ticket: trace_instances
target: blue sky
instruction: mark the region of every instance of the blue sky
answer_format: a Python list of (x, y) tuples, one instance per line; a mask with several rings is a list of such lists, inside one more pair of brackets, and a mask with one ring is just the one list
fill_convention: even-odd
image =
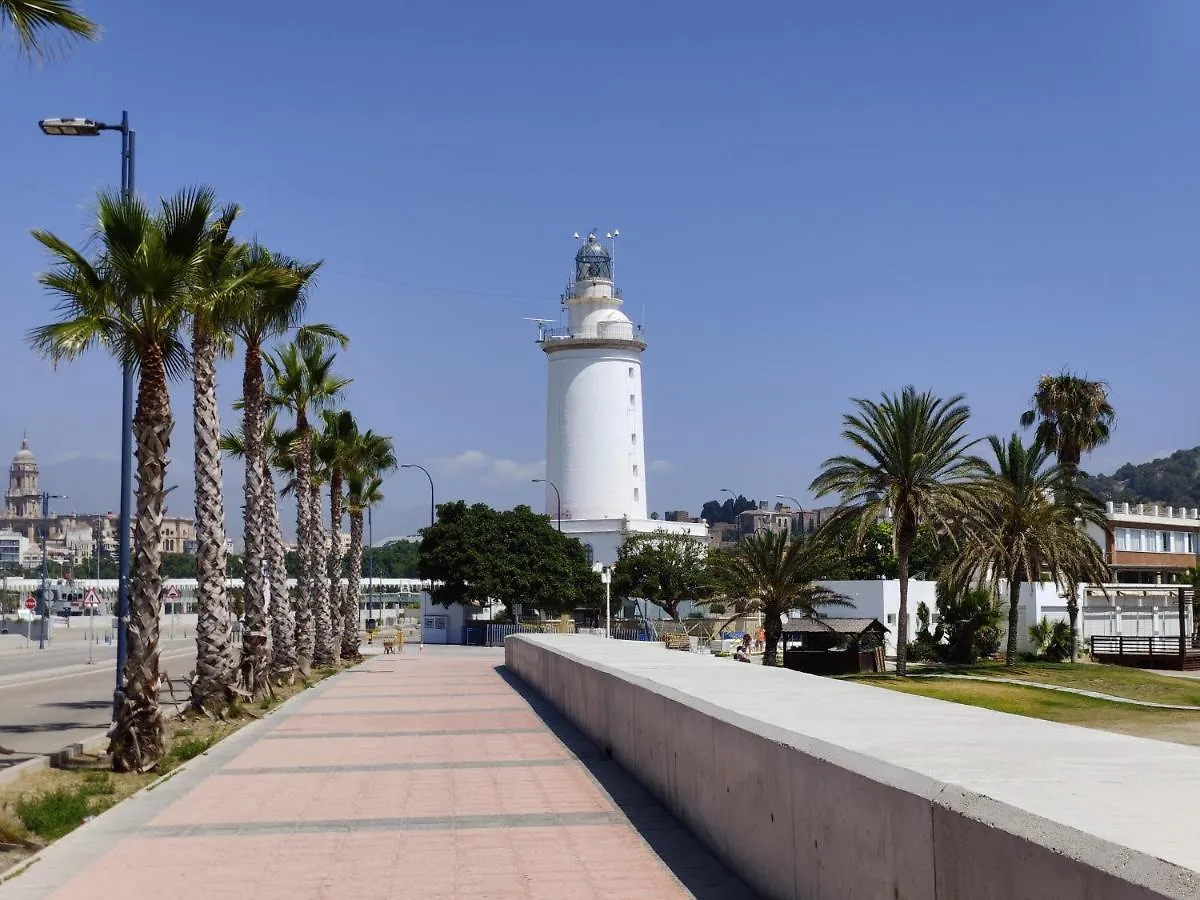
[[(838, 429), (849, 398), (914, 385), (967, 394), (977, 434), (1011, 431), (1040, 373), (1070, 367), (1110, 381), (1120, 420), (1112, 443), (1086, 464), (1098, 472), (1200, 443), (1195, 399), (1200, 178), (1200, 7), (1186, 0), (963, 4), (925, 2), (610, 4), (360, 3), (338, 24), (339, 6), (314, 2), (185, 4), (94, 0), (84, 8), (104, 25), (104, 39), (43, 68), (0, 54), (0, 199), (0, 380), (6, 387), (0, 447), (16, 449), (24, 427), (44, 463), (115, 458), (119, 399), (115, 365), (100, 356), (55, 372), (31, 356), (22, 335), (50, 312), (34, 278), (44, 261), (27, 230), (37, 226), (82, 239), (91, 196), (117, 176), (117, 138), (49, 139), (35, 125), (48, 114), (114, 118), (127, 106), (138, 134), (137, 187), (150, 196), (202, 181), (245, 207), (244, 233), (297, 257), (326, 259), (311, 317), (336, 323), (353, 339), (338, 368), (355, 379), (347, 401), (365, 425), (395, 436), (400, 457), (432, 467), (440, 496), (540, 504), (542, 492), (528, 482), (544, 457), (545, 361), (523, 316), (555, 316), (579, 230), (621, 228), (617, 271), (631, 316), (648, 328), (645, 370), (650, 509), (693, 508), (725, 486), (756, 497), (804, 493), (821, 460), (843, 449)], [(403, 534), (424, 520), (425, 480), (407, 471), (390, 479), (376, 530)], [(180, 385), (172, 480), (190, 486), (190, 404)], [(84, 505), (115, 506), (116, 489), (101, 477)], [(237, 370), (224, 369), (222, 401), (237, 399)]]

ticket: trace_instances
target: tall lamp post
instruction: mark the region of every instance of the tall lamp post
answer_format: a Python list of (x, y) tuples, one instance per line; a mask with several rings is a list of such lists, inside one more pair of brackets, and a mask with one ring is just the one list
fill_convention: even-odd
[[(130, 564), (132, 473), (132, 431), (134, 396), (134, 372), (130, 366), (124, 366), (122, 377), (122, 412), (120, 501), (118, 545), (119, 549), (117, 654), (113, 711), (114, 722), (123, 699), (124, 669), (127, 652), (126, 626), (129, 614), (129, 580)], [(83, 118), (51, 118), (38, 121), (43, 134), (54, 136), (97, 136), (104, 131), (118, 131), (121, 135), (121, 189), (124, 199), (132, 198), (134, 189), (134, 154), (136, 133), (130, 129), (128, 111), (122, 111), (120, 125), (114, 125)]]
[(422, 466), (417, 464), (401, 464), (400, 469), (418, 469), (423, 472), (429, 481), (430, 491), (430, 526), (432, 527), (435, 523), (436, 518), (435, 509), (434, 483), (429, 471)]
[(48, 566), (47, 543), (49, 524), (49, 504), (51, 499), (66, 499), (66, 495), (51, 494), (43, 491), (41, 495), (42, 507), (42, 530), (41, 539), (42, 548), (41, 587), (41, 599), (42, 625), (39, 636), (39, 650), (44, 649), (49, 619), (49, 599), (47, 591), (47, 574)]
[[(368, 505), (366, 509), (368, 528), (368, 579), (369, 583), (368, 588), (367, 617), (371, 619), (371, 608), (373, 593), (373, 540), (372, 507)], [(380, 605), (380, 621), (382, 618), (382, 605)], [(375, 626), (379, 628), (383, 626), (381, 621)]]
[(562, 512), (561, 495), (557, 486), (554, 482), (546, 479), (539, 478), (532, 479), (532, 483), (543, 483), (549, 485), (555, 492), (557, 503), (557, 530), (561, 533)]

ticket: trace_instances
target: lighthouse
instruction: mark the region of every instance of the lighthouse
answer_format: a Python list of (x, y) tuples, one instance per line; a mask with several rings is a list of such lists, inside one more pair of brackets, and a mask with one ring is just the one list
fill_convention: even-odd
[(594, 234), (588, 234), (575, 255), (573, 277), (561, 299), (566, 323), (558, 328), (543, 328), (538, 341), (548, 360), (546, 479), (546, 513), (584, 543), (593, 562), (613, 563), (620, 545), (629, 533), (662, 531), (691, 533), (702, 539), (708, 531), (702, 523), (660, 522), (647, 517), (647, 481), (641, 357), (647, 346), (642, 332), (622, 310), (622, 296), (614, 281), (612, 253)]

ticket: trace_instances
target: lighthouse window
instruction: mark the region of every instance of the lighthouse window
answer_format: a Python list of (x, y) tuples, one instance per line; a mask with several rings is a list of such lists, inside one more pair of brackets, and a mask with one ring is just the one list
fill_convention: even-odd
[(629, 398), (629, 403), (631, 407), (635, 406), (635, 395), (630, 393)]
[(629, 378), (633, 378), (634, 376), (634, 369), (632, 366), (628, 368), (628, 374)]
[(637, 441), (637, 437), (636, 433), (631, 433), (631, 444), (635, 444), (636, 446)]
[(639, 488), (635, 487), (633, 490), (633, 498), (635, 501), (639, 499)]
[(632, 465), (632, 474), (637, 477), (639, 470), (639, 468), (637, 464)]

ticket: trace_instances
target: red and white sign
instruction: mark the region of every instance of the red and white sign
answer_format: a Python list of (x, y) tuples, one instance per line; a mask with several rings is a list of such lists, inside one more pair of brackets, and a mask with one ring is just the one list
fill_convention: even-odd
[(32, 611), (36, 609), (37, 605), (36, 599), (32, 596), (29, 596), (24, 603), (25, 609)]
[(94, 609), (100, 606), (101, 600), (95, 588), (94, 587), (88, 589), (83, 601), (83, 605), (87, 608)]
[(177, 586), (171, 585), (166, 588), (165, 597), (169, 600), (177, 600), (180, 596)]

